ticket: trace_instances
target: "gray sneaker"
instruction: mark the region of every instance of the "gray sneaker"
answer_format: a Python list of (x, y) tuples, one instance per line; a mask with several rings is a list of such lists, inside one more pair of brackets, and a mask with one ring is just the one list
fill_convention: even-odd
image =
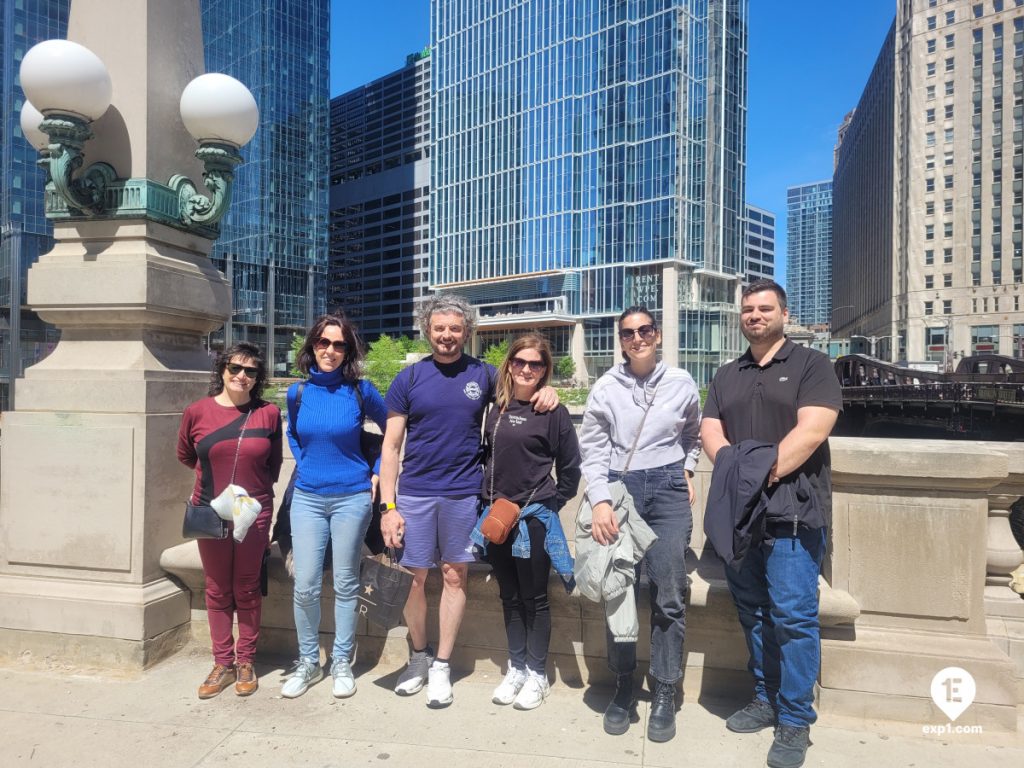
[(319, 663), (300, 659), (295, 665), (291, 673), (282, 686), (281, 693), (284, 698), (296, 698), (304, 694), (311, 685), (319, 681), (323, 675), (323, 671)]
[(728, 730), (738, 733), (753, 733), (775, 725), (776, 719), (774, 710), (768, 702), (759, 698), (754, 698), (751, 702), (728, 718), (726, 724)]
[(799, 768), (803, 765), (809, 745), (809, 727), (801, 727), (785, 725), (780, 725), (776, 730), (774, 740), (767, 757), (767, 765), (771, 768)]
[(427, 682), (429, 670), (434, 660), (434, 653), (429, 644), (424, 651), (419, 652), (411, 651), (407, 667), (402, 672), (395, 687), (395, 692), (402, 696), (408, 696), (418, 693)]
[(332, 691), (335, 698), (346, 698), (353, 695), (356, 691), (356, 685), (350, 664), (346, 659), (339, 659), (333, 663), (331, 670), (333, 681)]

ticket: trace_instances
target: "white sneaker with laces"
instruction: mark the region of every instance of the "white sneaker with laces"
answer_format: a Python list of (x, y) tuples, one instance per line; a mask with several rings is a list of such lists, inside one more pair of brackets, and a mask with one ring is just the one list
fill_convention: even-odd
[(347, 660), (342, 659), (337, 661), (333, 664), (331, 672), (333, 679), (332, 693), (335, 698), (346, 698), (352, 696), (356, 691), (356, 685), (350, 665)]
[(453, 694), (450, 679), (450, 664), (434, 661), (429, 670), (427, 689), (427, 707), (434, 709), (448, 707), (453, 701)]
[(286, 698), (296, 698), (304, 694), (309, 687), (321, 679), (323, 675), (323, 670), (319, 663), (300, 659), (295, 665), (290, 675), (285, 681), (281, 689), (282, 696)]
[(510, 666), (506, 675), (501, 683), (495, 688), (492, 699), (493, 703), (501, 705), (507, 705), (512, 703), (526, 681), (527, 677), (526, 671)]
[(513, 704), (514, 708), (520, 710), (531, 710), (540, 706), (548, 695), (551, 689), (546, 676), (530, 670), (523, 686), (515, 698)]

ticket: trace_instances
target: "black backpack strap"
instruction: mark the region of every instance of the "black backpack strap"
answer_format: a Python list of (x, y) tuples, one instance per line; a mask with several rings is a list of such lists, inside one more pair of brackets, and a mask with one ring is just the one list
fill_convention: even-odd
[(294, 421), (296, 423), (291, 425), (293, 435), (294, 435), (296, 442), (301, 448), (301, 444), (297, 430), (297, 421), (299, 412), (301, 405), (303, 392), (308, 380), (299, 382), (296, 391)]

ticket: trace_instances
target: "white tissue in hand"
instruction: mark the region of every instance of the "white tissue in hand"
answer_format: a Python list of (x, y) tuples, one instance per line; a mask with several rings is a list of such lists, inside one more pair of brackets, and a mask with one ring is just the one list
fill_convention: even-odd
[(242, 495), (236, 496), (233, 507), (234, 521), (233, 537), (237, 542), (241, 543), (250, 527), (256, 519), (262, 508), (260, 502), (244, 494), (244, 489)]

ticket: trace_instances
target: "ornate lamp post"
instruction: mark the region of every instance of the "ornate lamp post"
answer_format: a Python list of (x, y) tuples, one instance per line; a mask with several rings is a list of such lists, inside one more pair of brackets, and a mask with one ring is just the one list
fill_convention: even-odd
[(201, 339), (232, 314), (230, 286), (208, 259), (219, 221), (230, 205), (232, 184), (241, 159), (239, 149), (253, 136), (259, 118), (254, 98), (242, 84), (224, 75), (204, 75), (199, 0), (72, 0), (67, 40), (45, 41), (25, 54), (20, 78), (28, 100), (20, 117), (25, 136), (40, 151), (39, 164), (47, 175), (45, 204), (57, 244), (28, 271), (28, 302), (41, 318), (61, 328), (61, 341), (49, 357), (26, 370), (18, 386), (18, 410), (3, 412), (0, 481), (0, 655), (25, 653), (127, 667), (145, 666), (179, 647), (189, 637), (189, 594), (167, 578), (158, 563), (162, 551), (181, 542), (181, 505), (194, 479), (172, 456), (182, 408), (206, 392), (210, 364)]

